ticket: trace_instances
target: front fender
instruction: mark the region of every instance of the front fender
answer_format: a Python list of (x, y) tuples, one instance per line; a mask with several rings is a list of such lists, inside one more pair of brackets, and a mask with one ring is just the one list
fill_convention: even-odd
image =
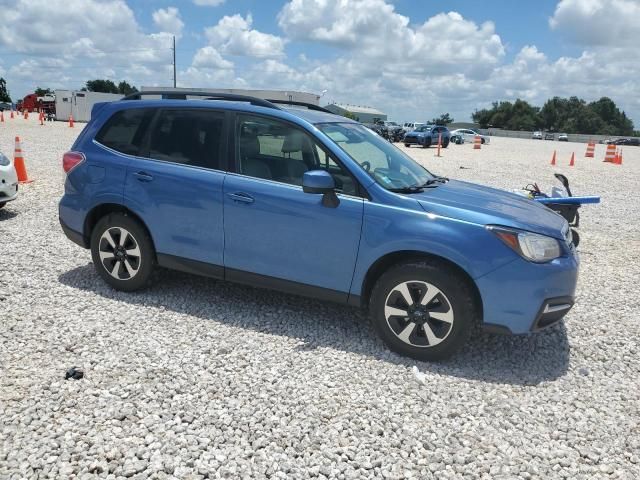
[(473, 279), (480, 277), (514, 260), (517, 256), (497, 239), (481, 225), (463, 221), (434, 215), (429, 213), (365, 201), (361, 242), (350, 293), (354, 295), (361, 295), (366, 274), (376, 261), (389, 254), (404, 251), (412, 251), (441, 257), (455, 264), (463, 270)]

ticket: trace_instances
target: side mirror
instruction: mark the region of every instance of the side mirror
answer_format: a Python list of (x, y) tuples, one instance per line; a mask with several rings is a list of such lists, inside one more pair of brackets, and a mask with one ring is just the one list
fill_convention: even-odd
[(312, 170), (304, 173), (302, 182), (303, 192), (314, 194), (323, 194), (322, 205), (329, 208), (337, 208), (340, 202), (335, 190), (336, 187), (334, 178), (326, 170)]
[(332, 176), (326, 170), (312, 170), (304, 173), (302, 182), (303, 192), (315, 194), (324, 194), (332, 192), (335, 190), (335, 182)]

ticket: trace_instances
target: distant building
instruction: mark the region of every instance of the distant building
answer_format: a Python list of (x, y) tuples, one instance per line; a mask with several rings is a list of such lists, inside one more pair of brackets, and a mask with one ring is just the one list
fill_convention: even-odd
[(323, 107), (334, 113), (340, 115), (345, 116), (346, 113), (350, 113), (354, 116), (356, 120), (362, 123), (374, 123), (377, 121), (387, 121), (387, 115), (377, 109), (370, 107), (346, 104), (333, 103)]
[(67, 121), (72, 114), (75, 121), (88, 122), (91, 117), (91, 111), (95, 103), (115, 101), (121, 99), (124, 95), (98, 92), (82, 91), (60, 90), (55, 90), (55, 116), (56, 120)]
[[(179, 94), (191, 91), (200, 91), (213, 94), (222, 93), (251, 96), (267, 100), (272, 100), (291, 101), (307, 103), (315, 105), (319, 105), (320, 95), (312, 93), (287, 90), (265, 90), (243, 89), (207, 88), (197, 88), (199, 87), (187, 88), (159, 87), (147, 86), (142, 86), (140, 91), (159, 91), (164, 93), (164, 95)], [(152, 95), (146, 98), (153, 98)]]

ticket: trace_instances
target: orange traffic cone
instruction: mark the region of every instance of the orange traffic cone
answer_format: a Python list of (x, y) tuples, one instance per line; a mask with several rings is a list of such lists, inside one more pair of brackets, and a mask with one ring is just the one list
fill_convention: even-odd
[(474, 144), (473, 149), (481, 149), (481, 138), (478, 134), (474, 139)]
[(28, 110), (25, 110), (24, 113), (24, 119), (27, 120), (28, 118), (28, 112), (29, 114)]
[(570, 160), (569, 166), (572, 167), (575, 165), (575, 152), (573, 152)]
[(44, 113), (41, 111), (39, 114), (39, 119), (41, 127), (43, 124), (44, 126), (44, 121), (43, 123), (44, 117)]
[(616, 164), (618, 165), (622, 165), (623, 160), (622, 155), (622, 149), (620, 149), (620, 150)]
[(556, 164), (556, 152), (554, 149), (553, 155), (551, 161), (550, 165), (555, 166)]
[(441, 143), (442, 145), (441, 138), (441, 133), (439, 133), (438, 136), (437, 153), (435, 156), (437, 157), (441, 157), (440, 150), (441, 152)]
[(73, 116), (74, 115), (70, 114), (69, 121), (69, 127), (73, 128), (74, 126), (74, 121)]
[(11, 110), (10, 117), (12, 120), (14, 117), (14, 112), (15, 111)]
[(17, 135), (15, 138), (14, 163), (14, 167), (16, 171), (18, 178), (19, 183), (24, 184), (33, 182), (33, 180), (28, 179), (28, 177), (24, 160), (21, 147), (20, 139)]
[(4, 112), (0, 111), (0, 123), (4, 123), (5, 122), (3, 113)]

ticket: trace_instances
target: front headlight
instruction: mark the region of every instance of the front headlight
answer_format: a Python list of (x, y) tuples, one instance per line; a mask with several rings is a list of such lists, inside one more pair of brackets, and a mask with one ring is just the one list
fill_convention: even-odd
[(0, 152), (0, 166), (7, 166), (11, 164), (10, 160), (5, 155)]
[(512, 229), (493, 226), (486, 227), (517, 253), (530, 261), (538, 263), (545, 263), (561, 256), (562, 252), (559, 241), (554, 238), (529, 232)]

